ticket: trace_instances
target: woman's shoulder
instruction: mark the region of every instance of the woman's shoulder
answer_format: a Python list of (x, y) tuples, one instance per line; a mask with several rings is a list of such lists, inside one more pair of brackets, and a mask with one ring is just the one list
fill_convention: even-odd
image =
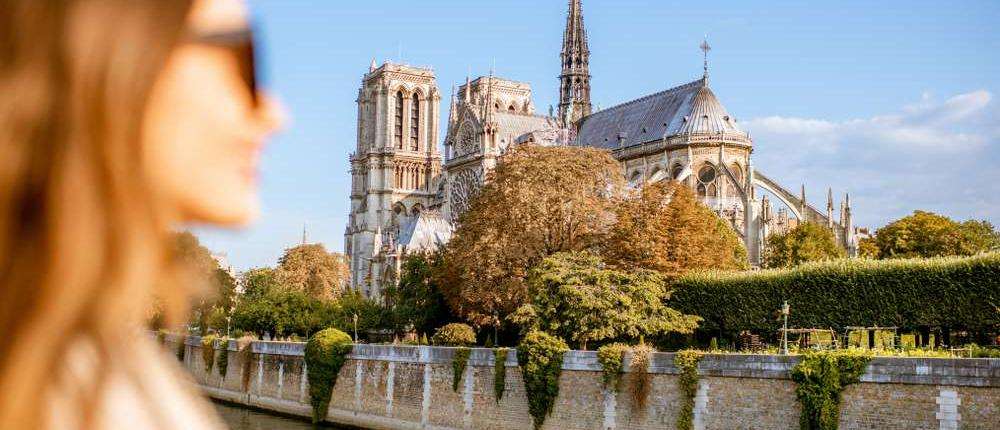
[[(52, 427), (66, 428), (80, 428), (72, 423), (83, 424), (82, 417), (89, 415), (92, 428), (119, 428), (126, 426), (136, 429), (220, 429), (224, 428), (208, 400), (199, 393), (195, 384), (179, 365), (148, 338), (139, 336), (128, 348), (107, 356), (108, 360), (101, 360), (99, 350), (92, 342), (75, 342), (67, 352), (67, 373), (61, 388), (54, 393), (53, 423), (71, 424), (67, 427), (58, 424)], [(91, 411), (83, 410), (87, 404), (97, 408)], [(86, 398), (88, 390), (94, 397)]]

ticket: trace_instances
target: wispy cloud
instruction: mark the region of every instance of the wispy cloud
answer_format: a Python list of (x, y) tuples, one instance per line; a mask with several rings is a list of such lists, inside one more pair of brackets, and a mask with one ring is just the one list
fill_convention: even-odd
[(816, 197), (828, 186), (839, 192), (851, 192), (854, 211), (859, 222), (876, 227), (917, 209), (933, 210), (959, 219), (984, 218), (1000, 224), (1000, 112), (989, 91), (979, 90), (954, 96), (942, 101), (925, 92), (918, 102), (900, 107), (898, 111), (872, 117), (842, 121), (776, 116), (757, 118), (744, 122), (743, 126), (752, 132), (756, 146), (755, 165), (792, 188), (803, 181)]

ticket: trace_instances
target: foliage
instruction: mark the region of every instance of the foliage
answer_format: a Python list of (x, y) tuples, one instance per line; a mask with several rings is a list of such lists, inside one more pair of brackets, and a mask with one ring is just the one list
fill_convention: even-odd
[(430, 345), (430, 343), (427, 337), (427, 336), (426, 332), (422, 334), (420, 338), (419, 345)]
[(239, 275), (244, 291), (242, 298), (244, 300), (255, 300), (265, 297), (278, 290), (280, 286), (276, 277), (275, 269), (267, 267), (254, 268), (241, 273)]
[(253, 338), (249, 336), (244, 336), (238, 340), (237, 345), (239, 361), (242, 363), (241, 376), (241, 388), (243, 392), (248, 392), (250, 386), (252, 363), (252, 352), (251, 343)]
[(624, 199), (616, 207), (616, 222), (612, 228), (604, 248), (604, 256), (607, 261), (624, 269), (635, 269), (640, 268), (658, 271), (672, 277), (690, 270), (715, 269), (723, 270), (748, 268), (746, 250), (734, 230), (713, 211), (702, 204), (686, 185), (675, 182), (661, 182), (645, 186), (637, 198)]
[(624, 186), (619, 163), (606, 151), (589, 148), (567, 147), (545, 147), (525, 145), (511, 148), (490, 175), (483, 188), (472, 198), (469, 209), (460, 216), (455, 233), (444, 249), (444, 264), (436, 276), (450, 307), (460, 317), (477, 326), (499, 326), (510, 314), (527, 301), (526, 278), (529, 270), (545, 257), (561, 251), (582, 250), (602, 243), (613, 220), (614, 198)]
[(880, 258), (932, 257), (956, 255), (973, 255), (980, 252), (995, 250), (1000, 246), (1000, 233), (987, 221), (969, 221), (959, 223), (947, 217), (929, 212), (918, 210), (877, 230), (875, 240)]
[(204, 336), (201, 338), (202, 358), (206, 373), (210, 373), (215, 362), (215, 342), (218, 337), (214, 335), (210, 334)]
[(235, 282), (227, 271), (223, 270), (207, 248), (201, 245), (197, 237), (192, 233), (185, 231), (174, 234), (173, 260), (179, 270), (184, 282), (193, 286), (193, 290), (198, 293), (194, 300), (191, 312), (191, 325), (195, 326), (200, 334), (207, 334), (209, 329), (214, 327), (210, 324), (214, 309), (230, 309), (236, 297)]
[(697, 393), (699, 377), (697, 369), (698, 364), (704, 354), (694, 350), (685, 350), (677, 352), (674, 356), (674, 366), (680, 370), (678, 382), (683, 397), (681, 406), (676, 423), (677, 430), (693, 430), (693, 422), (694, 400)]
[(880, 251), (874, 237), (865, 237), (858, 242), (858, 253), (859, 257), (863, 258), (872, 259), (878, 259), (880, 255)]
[(651, 347), (641, 343), (631, 349), (630, 373), (633, 402), (633, 411), (640, 414), (644, 413), (647, 403), (649, 394), (651, 390), (651, 377), (649, 370), (651, 355), (655, 350)]
[(982, 347), (978, 345), (974, 344), (965, 345), (968, 350), (968, 358), (1000, 358), (1000, 348), (992, 347)]
[(186, 347), (185, 342), (186, 336), (182, 335), (178, 335), (178, 342), (177, 346), (176, 355), (179, 361), (183, 362), (185, 358), (186, 352)]
[(857, 383), (863, 374), (871, 356), (867, 353), (853, 350), (819, 351), (806, 353), (792, 371), (792, 379), (797, 384), (796, 395), (802, 406), (802, 413), (800, 417), (800, 429), (805, 430), (837, 430), (839, 415), (840, 394), (847, 385)]
[(609, 269), (596, 254), (584, 251), (559, 253), (544, 259), (531, 273), (529, 279), (531, 303), (511, 317), (513, 321), (527, 327), (537, 327), (571, 341), (585, 349), (588, 342), (608, 339), (629, 338), (670, 332), (691, 333), (697, 326), (698, 318), (675, 311), (663, 304), (670, 295), (663, 277), (655, 272), (644, 270), (624, 271)]
[(453, 387), (453, 391), (457, 392), (461, 381), (468, 363), (469, 358), (471, 354), (471, 349), (467, 347), (459, 347), (455, 349), (452, 362), (453, 374), (453, 379), (452, 383)]
[(466, 347), (476, 344), (476, 338), (475, 333), (469, 325), (461, 323), (450, 323), (440, 327), (431, 339), (434, 345), (439, 346), (461, 346)]
[(822, 225), (812, 222), (803, 222), (784, 234), (775, 234), (768, 237), (765, 256), (765, 266), (770, 268), (791, 267), (810, 261), (817, 261), (830, 260), (845, 257), (846, 253), (837, 245), (833, 231)]
[(534, 331), (527, 334), (521, 341), (517, 349), (519, 364), (521, 368), (529, 407), (529, 411), (533, 419), (535, 430), (541, 428), (546, 418), (551, 412), (559, 391), (559, 378), (562, 370), (563, 354), (569, 349), (565, 342), (558, 338), (540, 331)]
[(429, 254), (417, 253), (407, 255), (403, 262), (398, 285), (387, 286), (384, 290), (385, 301), (390, 304), (392, 321), (397, 332), (411, 328), (420, 333), (429, 332), (450, 318), (448, 307), (440, 288), (433, 278), (433, 273), (441, 268), (442, 263), (441, 254), (438, 252)]
[(617, 392), (620, 388), (620, 384), (624, 366), (624, 355), (629, 349), (628, 345), (621, 343), (612, 343), (600, 347), (597, 351), (597, 357), (602, 369), (602, 381), (603, 385), (606, 390), (612, 389)]
[(776, 314), (786, 299), (791, 307), (789, 325), (795, 327), (825, 327), (841, 331), (848, 326), (894, 326), (906, 331), (929, 327), (947, 327), (975, 332), (987, 332), (1000, 325), (1000, 289), (995, 279), (1000, 279), (1000, 252), (969, 257), (898, 260), (839, 260), (831, 262), (810, 263), (791, 269), (767, 270), (750, 273), (708, 273), (687, 275), (675, 282), (673, 295), (668, 304), (679, 311), (698, 315), (704, 318), (702, 329), (714, 333), (719, 331), (732, 333), (747, 330), (763, 333), (775, 333), (781, 325)]
[(278, 289), (257, 297), (248, 297), (238, 304), (233, 314), (233, 327), (241, 330), (263, 334), (268, 333), (276, 337), (294, 334), (308, 335), (324, 328), (332, 325), (338, 309), (334, 303), (316, 299), (303, 292), (290, 290)]
[(303, 244), (285, 250), (275, 271), (276, 280), (282, 287), (305, 293), (312, 297), (322, 299), (330, 299), (336, 297), (345, 290), (349, 277), (349, 270), (344, 254), (327, 252), (323, 244)]
[(230, 338), (220, 338), (221, 349), (220, 349), (216, 359), (216, 366), (220, 375), (223, 379), (226, 377), (228, 369), (229, 343)]
[(352, 341), (349, 335), (339, 330), (330, 328), (320, 331), (313, 335), (305, 345), (305, 358), (311, 404), (313, 408), (313, 423), (317, 423), (325, 418), (331, 397), (332, 391), (336, 383), (339, 372), (352, 348)]
[(494, 393), (497, 404), (499, 404), (504, 394), (506, 386), (506, 360), (509, 352), (509, 348), (496, 348), (494, 351)]

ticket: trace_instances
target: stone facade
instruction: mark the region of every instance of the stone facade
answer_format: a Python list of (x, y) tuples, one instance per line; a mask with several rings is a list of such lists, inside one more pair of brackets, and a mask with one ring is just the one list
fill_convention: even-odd
[[(509, 353), (506, 362), (506, 392), (498, 404), (493, 395), (493, 351), (474, 348), (458, 391), (452, 391), (452, 348), (375, 345), (357, 345), (338, 376), (327, 417), (328, 422), (375, 429), (531, 429), (532, 423), (515, 351)], [(842, 395), (840, 429), (992, 429), (1000, 419), (1000, 359), (934, 359), (878, 358), (872, 361), (861, 383), (849, 386)], [(741, 355), (706, 355), (699, 364), (700, 380), (694, 417), (695, 429), (796, 429), (801, 411), (788, 373), (798, 360), (793, 357)], [(601, 370), (594, 351), (571, 351), (564, 356), (559, 395), (552, 414), (545, 422), (545, 429), (653, 429), (674, 428), (681, 396), (671, 353), (654, 353), (651, 359), (652, 387), (645, 409), (636, 410), (628, 388), (628, 376), (620, 394), (601, 388)], [(229, 369), (225, 378), (219, 376), (217, 368), (206, 374), (202, 360), (200, 339), (188, 338), (184, 364), (203, 391), (213, 398), (304, 417), (311, 416), (303, 360), (304, 343), (254, 342), (245, 353), (238, 353), (235, 341), (229, 343)], [(166, 348), (172, 354), (176, 339), (168, 336)]]

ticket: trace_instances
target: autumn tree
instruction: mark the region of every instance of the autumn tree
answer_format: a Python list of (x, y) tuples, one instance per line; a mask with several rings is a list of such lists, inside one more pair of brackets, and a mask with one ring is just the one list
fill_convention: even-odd
[(510, 317), (527, 331), (538, 329), (556, 335), (586, 349), (588, 342), (616, 339), (634, 339), (671, 332), (690, 333), (697, 327), (700, 317), (683, 314), (664, 305), (670, 295), (665, 277), (657, 272), (642, 269), (625, 271), (608, 268), (597, 254), (585, 251), (559, 253), (546, 258), (532, 271), (529, 279), (530, 303), (522, 306)]
[(348, 266), (345, 258), (342, 254), (334, 252), (327, 252), (323, 244), (305, 244), (286, 249), (275, 271), (275, 278), (282, 287), (297, 291), (302, 291), (316, 298), (329, 299), (337, 296), (345, 289), (349, 275)]
[(608, 263), (623, 269), (646, 269), (659, 271), (669, 276), (676, 276), (690, 270), (709, 269), (744, 269), (748, 267), (746, 250), (733, 229), (713, 211), (701, 203), (687, 186), (676, 182), (660, 182), (645, 186), (638, 195), (623, 199), (616, 209), (617, 220), (604, 247), (603, 254)]
[(468, 211), (461, 215), (455, 233), (444, 251), (444, 263), (438, 280), (453, 311), (475, 325), (497, 326), (527, 299), (526, 279), (529, 269), (546, 257), (558, 252), (587, 249), (602, 241), (613, 221), (613, 197), (622, 189), (624, 181), (620, 166), (607, 151), (590, 148), (566, 147), (539, 147), (525, 145), (511, 149), (491, 173), (483, 188), (472, 198)]
[(773, 268), (792, 267), (806, 262), (828, 260), (844, 257), (846, 254), (841, 247), (837, 245), (835, 237), (831, 229), (825, 226), (812, 222), (803, 222), (787, 232), (782, 234), (774, 234), (768, 237), (764, 261), (766, 267)]
[(1000, 235), (989, 222), (972, 220), (959, 223), (947, 217), (929, 212), (918, 210), (877, 230), (875, 240), (881, 258), (931, 257), (953, 255), (970, 255), (995, 249), (1000, 245)]
[(174, 240), (174, 260), (179, 269), (184, 282), (192, 283), (199, 293), (194, 300), (191, 312), (191, 323), (203, 333), (209, 329), (212, 316), (231, 307), (236, 294), (235, 289), (235, 281), (226, 271), (221, 268), (208, 249), (202, 245), (197, 237), (188, 231), (175, 233)]

